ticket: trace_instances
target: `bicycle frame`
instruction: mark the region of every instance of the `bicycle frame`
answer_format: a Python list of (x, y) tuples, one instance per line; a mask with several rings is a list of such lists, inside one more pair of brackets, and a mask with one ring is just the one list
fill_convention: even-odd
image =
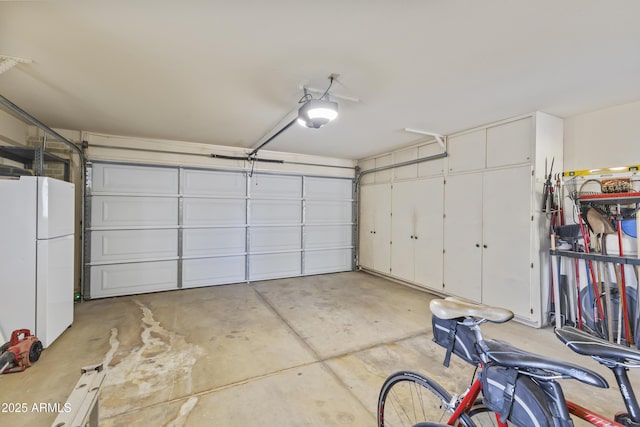
[[(583, 420), (596, 427), (615, 427), (640, 426), (640, 408), (627, 374), (628, 369), (634, 367), (640, 367), (640, 363), (624, 362), (617, 360), (609, 360), (593, 356), (596, 361), (612, 370), (618, 384), (627, 412), (619, 412), (613, 416), (615, 421), (576, 403), (566, 399), (559, 384), (554, 380), (573, 377), (573, 375), (565, 374), (558, 374), (547, 376), (530, 373), (531, 376), (539, 378), (536, 382), (546, 394), (549, 405), (553, 404), (554, 424), (573, 425), (570, 419), (570, 414), (573, 418)], [(468, 421), (467, 417), (478, 409), (474, 407), (479, 396), (482, 391), (482, 383), (478, 375), (473, 381), (470, 387), (463, 393), (452, 398), (447, 409), (453, 411), (446, 425), (457, 426)], [(460, 309), (460, 315), (464, 314), (465, 319), (461, 323), (470, 328), (475, 334), (476, 342), (481, 343), (485, 340), (480, 327), (487, 319), (479, 319), (465, 313), (464, 309)], [(475, 367), (482, 370), (488, 362), (489, 354), (479, 350), (481, 361)], [(507, 423), (501, 422), (499, 414), (493, 412), (499, 427), (507, 427)], [(483, 410), (491, 412), (487, 407)], [(453, 306), (454, 314), (457, 307)], [(633, 356), (631, 360), (638, 360)], [(451, 352), (452, 347), (447, 351)]]
[[(566, 400), (566, 405), (570, 414), (591, 424), (598, 427), (625, 427), (625, 426), (602, 415), (571, 401)], [(462, 414), (469, 413), (477, 399), (482, 389), (482, 385), (480, 380), (476, 378), (471, 386), (462, 399), (449, 419), (447, 424), (452, 426), (457, 425)], [(507, 424), (500, 421), (498, 413), (496, 416), (496, 420), (499, 427), (507, 427)]]
[[(640, 407), (633, 391), (633, 388), (629, 380), (625, 366), (611, 366), (605, 363), (599, 362), (611, 369), (621, 390), (627, 390), (627, 393), (621, 393), (628, 412), (631, 416), (631, 420), (640, 418)], [(577, 418), (581, 419), (595, 426), (602, 427), (626, 427), (621, 424), (565, 398), (566, 405), (569, 413)], [(457, 421), (462, 413), (468, 413), (482, 389), (480, 381), (476, 378), (470, 389), (456, 409), (449, 421), (449, 425)], [(472, 326), (478, 341), (484, 340), (479, 322)], [(500, 417), (496, 414), (497, 423), (499, 427), (506, 427), (507, 425), (500, 422)]]
[[(631, 384), (628, 377), (625, 365), (616, 365), (597, 360), (602, 364), (612, 370), (618, 384), (620, 390), (626, 390), (626, 392), (621, 392), (630, 422), (639, 418), (640, 409)], [(618, 423), (573, 402), (566, 400), (568, 410), (571, 414), (596, 426), (605, 427), (611, 426), (618, 427), (624, 427), (624, 424)]]
[[(455, 411), (449, 419), (447, 423), (449, 425), (457, 425), (460, 418), (464, 413), (469, 413), (472, 408), (482, 389), (482, 384), (480, 380), (476, 378), (460, 403), (456, 407)], [(496, 419), (499, 427), (507, 427), (507, 423), (502, 423), (499, 418), (499, 415), (496, 414)]]
[(611, 420), (603, 416), (573, 402), (566, 400), (566, 404), (570, 414), (574, 415), (578, 418), (588, 422), (593, 425), (600, 427), (623, 427), (625, 426), (617, 422)]

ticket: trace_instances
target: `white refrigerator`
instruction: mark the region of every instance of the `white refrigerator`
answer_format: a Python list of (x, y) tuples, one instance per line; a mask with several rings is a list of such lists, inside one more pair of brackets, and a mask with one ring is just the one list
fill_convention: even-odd
[(18, 179), (0, 178), (0, 332), (4, 340), (8, 341), (12, 330), (27, 328), (38, 337), (46, 348), (73, 323), (74, 282), (74, 184), (46, 177), (25, 176)]

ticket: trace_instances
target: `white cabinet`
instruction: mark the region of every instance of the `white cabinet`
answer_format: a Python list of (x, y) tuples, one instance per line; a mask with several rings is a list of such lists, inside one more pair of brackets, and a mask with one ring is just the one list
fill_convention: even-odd
[(447, 145), (448, 157), (448, 172), (453, 173), (484, 169), (485, 165), (486, 141), (486, 129), (481, 129), (449, 137)]
[[(484, 172), (483, 185), (483, 234), (482, 303), (490, 305), (509, 308), (517, 315), (523, 318), (530, 318), (532, 309), (540, 299), (539, 283), (532, 283), (532, 264), (539, 264), (532, 251), (532, 239), (539, 230), (533, 229), (531, 195), (532, 185), (531, 166), (520, 167)], [(537, 290), (532, 294), (532, 289)]]
[[(549, 285), (548, 238), (544, 215), (539, 211), (545, 177), (544, 164), (554, 159), (554, 171), (562, 170), (563, 144), (563, 121), (540, 111), (447, 136), (447, 158), (399, 167), (364, 175), (360, 186), (360, 233), (359, 266), (412, 284), (486, 304), (504, 307), (513, 310), (518, 320), (537, 326), (544, 324)], [(391, 157), (396, 164), (438, 153), (436, 144), (406, 149), (362, 162), (363, 170), (380, 167)]]
[(530, 162), (534, 145), (534, 117), (527, 117), (511, 122), (486, 128), (486, 167), (490, 168)]
[(443, 193), (443, 177), (433, 178), (399, 182), (393, 183), (391, 203), (392, 208), (391, 227), (391, 275), (424, 287), (441, 290), (442, 284), (442, 263), (443, 259), (442, 236), (443, 217), (442, 213)]
[(562, 170), (562, 148), (563, 128), (561, 119), (540, 112), (449, 137), (449, 155), (445, 189), (444, 254), (444, 292), (485, 304), (509, 308), (519, 320), (542, 327), (548, 288), (548, 269), (543, 256), (548, 247), (547, 227), (540, 227), (545, 221), (538, 209), (545, 175), (539, 166), (547, 159), (555, 158), (555, 170)]
[(360, 203), (359, 248), (359, 258), (358, 262), (360, 266), (385, 274), (390, 274), (391, 193), (391, 184), (378, 184), (374, 185), (362, 185), (360, 191)]
[(518, 315), (529, 317), (531, 305), (529, 294), (531, 267), (531, 193), (522, 189), (531, 189), (531, 169), (529, 165), (512, 168), (449, 176), (446, 183), (444, 240), (445, 254), (444, 292), (489, 305), (508, 307)]
[(483, 198), (483, 172), (470, 174), (453, 175), (446, 177), (444, 212), (445, 210), (444, 227), (444, 285), (442, 291), (448, 294), (460, 296), (476, 302), (482, 302), (482, 264), (483, 220), (482, 216)]
[(527, 163), (531, 161), (534, 144), (534, 116), (529, 116), (517, 120), (471, 131), (452, 136), (448, 140), (448, 173), (455, 173)]

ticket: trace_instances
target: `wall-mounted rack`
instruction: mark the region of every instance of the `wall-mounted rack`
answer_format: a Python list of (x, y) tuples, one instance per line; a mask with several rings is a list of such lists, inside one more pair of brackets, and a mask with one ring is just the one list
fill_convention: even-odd
[(69, 182), (70, 172), (70, 161), (45, 151), (42, 147), (37, 147), (33, 148), (27, 147), (0, 146), (0, 157), (2, 157), (23, 164), (25, 169), (33, 170), (34, 175), (39, 176), (44, 175), (44, 162), (58, 162), (64, 164), (64, 180)]

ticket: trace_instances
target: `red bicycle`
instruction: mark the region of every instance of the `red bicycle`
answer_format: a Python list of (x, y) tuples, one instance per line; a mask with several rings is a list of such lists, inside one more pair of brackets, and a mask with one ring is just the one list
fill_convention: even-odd
[(378, 401), (378, 427), (402, 426), (423, 427), (444, 423), (448, 425), (477, 426), (573, 426), (572, 415), (597, 426), (640, 426), (638, 415), (638, 404), (627, 375), (628, 368), (640, 366), (640, 352), (607, 342), (570, 327), (557, 330), (556, 335), (576, 352), (588, 355), (613, 370), (627, 408), (627, 412), (614, 415), (615, 421), (565, 399), (563, 392), (557, 380), (571, 378), (592, 386), (608, 389), (608, 383), (599, 374), (574, 364), (556, 360), (524, 351), (501, 341), (484, 339), (479, 325), (487, 321), (502, 323), (511, 319), (514, 314), (507, 310), (471, 303), (454, 298), (432, 300), (430, 306), (433, 316), (434, 341), (446, 348), (445, 366), (453, 354), (476, 366), (470, 387), (461, 394), (452, 394), (434, 380), (417, 372), (403, 371), (391, 375), (383, 384)]

